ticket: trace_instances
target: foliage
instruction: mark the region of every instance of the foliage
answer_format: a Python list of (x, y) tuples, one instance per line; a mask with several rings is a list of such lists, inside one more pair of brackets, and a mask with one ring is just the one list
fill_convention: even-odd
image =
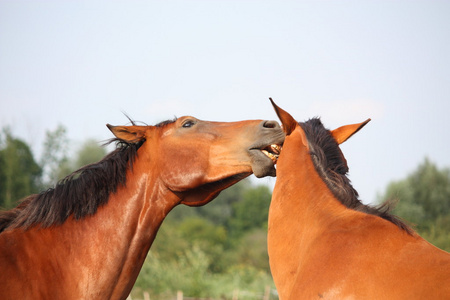
[(30, 194), (38, 191), (40, 176), (42, 172), (41, 167), (35, 162), (31, 150), (27, 144), (21, 140), (13, 137), (8, 129), (4, 129), (2, 135), (0, 146), (0, 206), (6, 208), (11, 208), (15, 206), (20, 199)]
[(59, 125), (54, 131), (47, 131), (43, 147), (43, 152), (41, 158), (41, 164), (44, 170), (43, 179), (44, 186), (47, 187), (53, 186), (58, 181), (70, 173), (70, 169), (68, 156), (68, 149), (69, 141), (67, 137), (67, 130), (63, 125)]
[(68, 158), (68, 149), (69, 141), (67, 137), (67, 132), (64, 126), (60, 125), (53, 131), (47, 132), (40, 164), (35, 161), (33, 154), (29, 146), (23, 141), (14, 137), (8, 128), (4, 128), (0, 134), (0, 207), (9, 209), (15, 206), (20, 199), (54, 185), (57, 181), (82, 166), (99, 160), (106, 155), (106, 150), (98, 145), (94, 140), (87, 140), (75, 154), (75, 159)]
[(47, 131), (41, 160), (41, 164), (45, 172), (43, 177), (44, 187), (50, 187), (60, 180), (74, 171), (84, 166), (101, 160), (106, 154), (106, 150), (98, 145), (96, 141), (92, 139), (87, 139), (77, 151), (72, 159), (68, 157), (69, 144), (69, 140), (67, 137), (67, 131), (65, 127), (60, 124), (54, 131)]
[(76, 158), (72, 166), (73, 170), (79, 169), (84, 166), (98, 161), (102, 159), (107, 154), (105, 148), (99, 146), (99, 145), (96, 141), (92, 139), (88, 139), (83, 143), (81, 147), (76, 154)]
[(233, 209), (233, 204), (241, 200), (246, 190), (250, 188), (250, 183), (248, 179), (244, 179), (238, 183), (228, 188), (224, 191), (213, 201), (203, 206), (198, 207), (194, 209), (183, 205), (177, 206), (168, 216), (168, 220), (181, 220), (190, 216), (197, 216), (208, 220), (214, 224), (224, 226), (228, 228), (229, 219), (231, 218), (234, 212)]
[(266, 286), (273, 286), (272, 280), (269, 274), (253, 267), (249, 265), (233, 265), (226, 272), (216, 273), (212, 272), (207, 268), (210, 261), (207, 254), (197, 245), (193, 243), (192, 248), (180, 249), (180, 255), (170, 260), (163, 259), (152, 249), (149, 254), (142, 270), (139, 276), (132, 294), (138, 298), (143, 290), (148, 290), (152, 299), (165, 299), (169, 296), (173, 297), (177, 290), (181, 290), (187, 297), (225, 299), (233, 299), (233, 293), (237, 290), (245, 291), (246, 295), (242, 294), (238, 299), (255, 299), (254, 294), (262, 294)]
[(268, 187), (263, 185), (243, 191), (242, 199), (241, 201), (237, 201), (232, 204), (233, 210), (233, 214), (229, 220), (229, 226), (231, 233), (237, 236), (241, 236), (244, 233), (256, 228), (267, 228), (268, 212), (271, 199), (271, 193)]
[(267, 228), (254, 228), (247, 232), (239, 239), (239, 244), (235, 247), (236, 257), (236, 261), (237, 265), (242, 266), (251, 266), (258, 270), (264, 271), (268, 274), (270, 274), (270, 270), (268, 258), (267, 239)]
[(389, 184), (385, 193), (379, 200), (384, 201), (391, 199), (399, 199), (398, 203), (394, 211), (395, 214), (414, 224), (418, 232), (426, 239), (435, 245), (447, 251), (450, 251), (450, 169), (438, 169), (436, 165), (426, 159), (419, 165), (417, 169), (403, 180), (393, 182)]

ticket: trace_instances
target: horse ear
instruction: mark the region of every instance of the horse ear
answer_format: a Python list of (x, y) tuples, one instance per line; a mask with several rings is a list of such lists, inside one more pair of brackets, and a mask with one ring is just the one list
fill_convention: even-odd
[(269, 98), (272, 104), (277, 115), (282, 123), (283, 127), (283, 129), (286, 135), (290, 135), (298, 125), (297, 121), (288, 113), (276, 105), (272, 98)]
[(334, 138), (338, 144), (341, 144), (347, 140), (354, 134), (357, 132), (367, 124), (367, 123), (372, 120), (370, 118), (365, 121), (361, 123), (354, 124), (348, 125), (343, 126), (331, 131), (331, 133)]
[(145, 140), (145, 134), (147, 127), (148, 126), (115, 126), (108, 124), (106, 125), (115, 136), (117, 138), (126, 142), (131, 143), (136, 143)]

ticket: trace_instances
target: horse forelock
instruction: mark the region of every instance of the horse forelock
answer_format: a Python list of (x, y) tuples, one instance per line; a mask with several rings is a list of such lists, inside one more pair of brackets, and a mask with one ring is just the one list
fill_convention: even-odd
[(134, 143), (129, 143), (115, 138), (112, 142), (117, 142), (117, 148), (100, 161), (96, 163), (85, 166), (69, 175), (57, 183), (54, 187), (35, 195), (28, 196), (14, 209), (0, 212), (0, 232), (8, 228), (28, 228), (39, 224), (43, 227), (48, 227), (61, 224), (65, 222), (69, 216), (73, 215), (74, 219), (81, 219), (87, 216), (95, 214), (98, 208), (107, 203), (110, 194), (116, 192), (119, 186), (125, 186), (127, 170), (131, 168), (137, 156), (137, 151), (145, 141)]
[(320, 176), (333, 194), (342, 204), (351, 209), (378, 216), (391, 222), (409, 233), (413, 232), (409, 226), (396, 216), (390, 213), (392, 207), (391, 203), (385, 203), (378, 207), (374, 207), (369, 205), (363, 204), (359, 198), (358, 192), (354, 189), (349, 178), (347, 176), (349, 169), (345, 158), (338, 144), (333, 137), (328, 129), (326, 129), (319, 118), (313, 118), (303, 123), (299, 123), (305, 134), (308, 140), (311, 157), (315, 167)]

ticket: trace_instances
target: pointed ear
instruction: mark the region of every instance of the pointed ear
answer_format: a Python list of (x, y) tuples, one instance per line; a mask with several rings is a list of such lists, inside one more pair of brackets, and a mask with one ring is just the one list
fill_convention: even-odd
[(298, 125), (297, 121), (288, 113), (276, 105), (272, 98), (269, 98), (274, 108), (274, 109), (283, 125), (283, 129), (286, 135), (290, 135)]
[(357, 132), (367, 124), (367, 123), (372, 120), (370, 118), (365, 121), (361, 123), (348, 125), (343, 126), (331, 131), (331, 133), (334, 138), (338, 144), (341, 144), (347, 140), (354, 134)]
[(105, 125), (110, 129), (113, 134), (119, 139), (129, 143), (136, 143), (146, 139), (146, 135), (145, 137), (146, 130), (149, 126), (114, 126), (109, 124)]

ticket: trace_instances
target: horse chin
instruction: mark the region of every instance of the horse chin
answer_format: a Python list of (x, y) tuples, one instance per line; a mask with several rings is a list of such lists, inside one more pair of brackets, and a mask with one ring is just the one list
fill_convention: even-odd
[(276, 176), (276, 172), (275, 165), (276, 161), (269, 157), (260, 150), (258, 149), (254, 149), (250, 151), (250, 153), (252, 157), (252, 170), (254, 175), (258, 178), (260, 178), (268, 176), (274, 177)]
[(261, 165), (257, 165), (253, 167), (252, 166), (254, 175), (258, 178), (260, 178), (268, 176), (272, 177), (276, 177), (276, 168), (275, 168), (273, 163), (269, 163), (271, 164)]

